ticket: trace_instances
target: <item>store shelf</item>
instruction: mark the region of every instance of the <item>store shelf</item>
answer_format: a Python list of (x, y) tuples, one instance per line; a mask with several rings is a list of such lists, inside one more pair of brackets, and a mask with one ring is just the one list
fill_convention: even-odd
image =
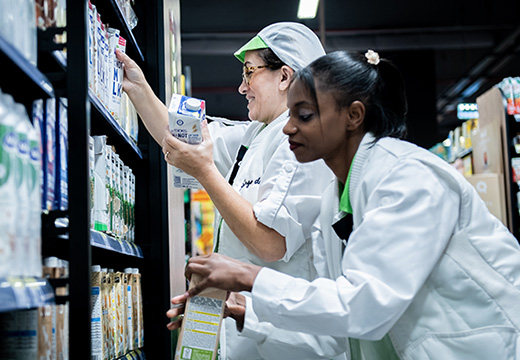
[(132, 351), (124, 356), (117, 359), (118, 360), (145, 360), (146, 358), (146, 357), (143, 351), (139, 350), (134, 350), (136, 351)]
[(0, 35), (0, 65), (2, 69), (2, 73), (4, 78), (1, 85), (3, 91), (12, 95), (15, 101), (22, 102), (27, 100), (28, 98), (33, 99), (54, 97), (54, 90), (52, 85), (45, 75), (40, 72), (37, 67), (32, 64), (13, 46)]
[(92, 1), (93, 4), (96, 5), (98, 12), (101, 15), (102, 23), (108, 23), (110, 27), (120, 30), (121, 35), (127, 40), (127, 53), (136, 60), (144, 61), (144, 56), (142, 51), (138, 44), (133, 32), (125, 18), (121, 9), (116, 0), (105, 1)]
[(0, 312), (5, 312), (39, 307), (55, 303), (54, 291), (49, 282), (45, 279), (33, 277), (12, 277), (0, 278)]
[[(126, 153), (124, 152), (129, 151), (136, 155), (139, 159), (143, 158), (141, 151), (138, 146), (130, 137), (109, 112), (97, 97), (93, 91), (89, 90), (89, 96), (91, 104), (93, 105), (92, 110), (92, 121), (94, 122), (101, 119), (104, 121), (96, 123), (97, 126), (93, 126), (101, 134), (109, 135), (108, 136), (110, 140), (110, 144), (116, 146), (119, 152)], [(93, 132), (92, 135), (96, 135)]]
[(92, 246), (109, 250), (131, 256), (134, 256), (139, 258), (143, 258), (143, 254), (141, 248), (137, 245), (135, 243), (131, 243), (127, 241), (119, 240), (112, 237), (99, 231), (91, 230), (91, 244)]

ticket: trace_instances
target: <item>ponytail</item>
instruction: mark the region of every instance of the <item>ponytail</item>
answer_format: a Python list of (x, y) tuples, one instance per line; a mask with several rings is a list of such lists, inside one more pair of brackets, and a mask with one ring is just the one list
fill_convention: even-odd
[(383, 137), (390, 137), (403, 138), (406, 134), (406, 123), (407, 105), (404, 82), (399, 71), (390, 61), (382, 59), (375, 62), (355, 52), (337, 51), (328, 54), (316, 60), (307, 67), (297, 72), (294, 78), (302, 81), (317, 105), (316, 86), (321, 91), (334, 95), (338, 109), (345, 108), (357, 100), (363, 102), (366, 109), (364, 124), (364, 130), (372, 133), (376, 141)]

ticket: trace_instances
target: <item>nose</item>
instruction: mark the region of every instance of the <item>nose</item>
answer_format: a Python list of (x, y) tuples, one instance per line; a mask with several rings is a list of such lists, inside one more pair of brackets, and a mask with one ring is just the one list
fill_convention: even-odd
[(289, 119), (283, 128), (283, 133), (287, 135), (291, 135), (295, 134), (297, 130), (296, 126), (294, 126), (291, 120), (292, 117), (289, 117)]
[(242, 77), (242, 82), (240, 84), (238, 88), (238, 92), (242, 95), (245, 95), (247, 90), (248, 86), (243, 78)]

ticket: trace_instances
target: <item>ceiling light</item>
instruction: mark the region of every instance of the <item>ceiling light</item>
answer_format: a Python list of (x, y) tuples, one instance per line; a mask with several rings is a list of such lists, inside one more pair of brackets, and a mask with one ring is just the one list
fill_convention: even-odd
[(320, 0), (300, 0), (298, 10), (298, 18), (303, 19), (311, 19), (316, 17), (319, 1)]

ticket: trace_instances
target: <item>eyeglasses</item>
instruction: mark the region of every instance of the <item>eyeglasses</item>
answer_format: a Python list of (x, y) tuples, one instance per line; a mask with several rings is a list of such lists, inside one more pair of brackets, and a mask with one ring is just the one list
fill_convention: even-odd
[(270, 65), (260, 65), (258, 66), (254, 66), (248, 67), (244, 66), (243, 68), (242, 77), (243, 81), (249, 86), (252, 76), (255, 71), (255, 70), (263, 68), (270, 68), (274, 66)]

